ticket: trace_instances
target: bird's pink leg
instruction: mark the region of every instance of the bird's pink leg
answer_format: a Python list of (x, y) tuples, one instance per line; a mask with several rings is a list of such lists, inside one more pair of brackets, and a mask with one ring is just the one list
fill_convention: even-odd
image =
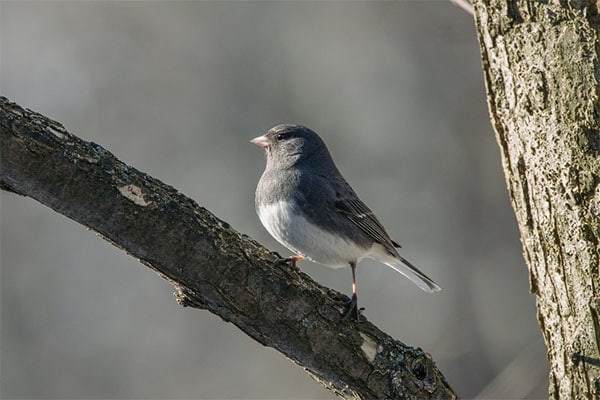
[(360, 312), (364, 309), (362, 308), (358, 309), (357, 292), (356, 267), (356, 262), (350, 262), (352, 273), (352, 295), (348, 310), (345, 313), (341, 319), (346, 320), (350, 315), (355, 314), (357, 323), (359, 320)]

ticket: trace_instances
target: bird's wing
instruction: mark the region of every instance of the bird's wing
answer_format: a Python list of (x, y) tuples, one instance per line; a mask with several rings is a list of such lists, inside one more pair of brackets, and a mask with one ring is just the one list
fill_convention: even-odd
[(390, 238), (385, 229), (372, 212), (358, 197), (346, 182), (338, 182), (336, 193), (336, 199), (334, 203), (335, 210), (346, 217), (355, 224), (375, 241), (381, 244), (393, 255), (398, 254), (394, 247), (401, 247)]

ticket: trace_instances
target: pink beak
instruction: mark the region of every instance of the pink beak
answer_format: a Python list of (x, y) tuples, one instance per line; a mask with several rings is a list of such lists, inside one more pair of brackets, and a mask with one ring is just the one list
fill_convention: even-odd
[(263, 135), (255, 138), (250, 141), (252, 143), (262, 148), (265, 148), (269, 146), (269, 142), (267, 137)]

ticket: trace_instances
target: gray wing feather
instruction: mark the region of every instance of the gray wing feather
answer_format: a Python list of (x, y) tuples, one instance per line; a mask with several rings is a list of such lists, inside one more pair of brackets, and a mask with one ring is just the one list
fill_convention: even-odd
[(390, 238), (382, 224), (378, 220), (373, 213), (358, 197), (345, 181), (340, 185), (342, 190), (336, 191), (336, 200), (334, 204), (336, 211), (345, 216), (362, 230), (375, 241), (381, 244), (393, 255), (397, 255), (396, 247), (401, 247)]

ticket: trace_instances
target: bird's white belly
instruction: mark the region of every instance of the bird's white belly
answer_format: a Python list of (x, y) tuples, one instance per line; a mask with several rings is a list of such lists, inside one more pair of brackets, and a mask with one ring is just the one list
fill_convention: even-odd
[(279, 242), (292, 251), (308, 258), (315, 262), (331, 267), (336, 268), (347, 266), (350, 261), (355, 261), (368, 255), (369, 249), (362, 248), (351, 242), (318, 227), (299, 214), (291, 203), (281, 201), (265, 205), (261, 205), (258, 210), (260, 220), (269, 233)]

